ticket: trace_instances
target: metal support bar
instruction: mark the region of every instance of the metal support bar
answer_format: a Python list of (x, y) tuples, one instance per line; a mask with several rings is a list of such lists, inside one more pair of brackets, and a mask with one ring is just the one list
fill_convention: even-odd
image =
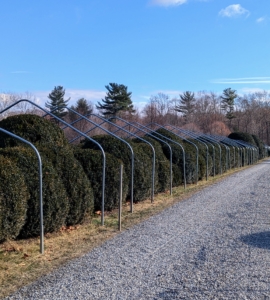
[(43, 254), (44, 254), (44, 230), (43, 211), (43, 201), (42, 182), (43, 184), (42, 175), (42, 162), (41, 157), (38, 151), (34, 145), (28, 141), (6, 130), (2, 128), (0, 128), (0, 131), (3, 132), (8, 135), (13, 137), (14, 138), (19, 140), (24, 143), (28, 145), (34, 150), (38, 160), (39, 178), (39, 199), (40, 219), (40, 253)]

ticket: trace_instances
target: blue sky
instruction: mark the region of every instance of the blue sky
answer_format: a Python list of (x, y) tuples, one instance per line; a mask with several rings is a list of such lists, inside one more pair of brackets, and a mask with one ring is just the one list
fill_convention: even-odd
[(94, 101), (101, 100), (106, 91), (105, 86), (110, 82), (125, 84), (132, 93), (132, 99), (135, 105), (142, 106), (151, 96), (161, 92), (167, 94), (172, 98), (187, 90), (195, 92), (203, 90), (221, 92), (226, 88), (231, 87), (241, 93), (263, 90), (270, 91), (270, 0), (144, 0), (2, 0), (0, 4), (0, 34), (1, 38), (0, 57), (0, 93), (10, 92), (21, 93), (28, 91), (37, 97), (44, 104), (48, 94), (56, 85), (62, 85), (66, 90), (66, 95), (71, 97), (71, 104), (81, 97)]

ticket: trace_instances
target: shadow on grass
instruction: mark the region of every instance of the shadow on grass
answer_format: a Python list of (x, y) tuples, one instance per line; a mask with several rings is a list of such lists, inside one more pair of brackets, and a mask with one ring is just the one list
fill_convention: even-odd
[(241, 237), (240, 238), (241, 241), (250, 246), (259, 248), (268, 249), (270, 250), (270, 231), (264, 231), (266, 232), (261, 232), (243, 236)]

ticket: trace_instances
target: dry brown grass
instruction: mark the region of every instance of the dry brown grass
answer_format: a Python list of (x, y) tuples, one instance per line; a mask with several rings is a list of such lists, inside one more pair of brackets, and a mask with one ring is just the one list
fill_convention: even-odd
[[(83, 255), (83, 254), (100, 245), (106, 240), (110, 239), (119, 233), (118, 228), (118, 212), (116, 210), (106, 214), (104, 227), (100, 226), (100, 217), (98, 214), (93, 218), (82, 225), (72, 227), (64, 228), (59, 232), (45, 235), (45, 255), (39, 254), (39, 238), (24, 240), (8, 241), (0, 245), (0, 299), (15, 291), (20, 287), (30, 283), (41, 276), (48, 273), (72, 259)], [(189, 197), (203, 188), (217, 182), (226, 177), (240, 170), (232, 170), (223, 175), (208, 179), (209, 181), (201, 181), (196, 185), (188, 185), (186, 190), (181, 187), (173, 189), (172, 197), (169, 192), (156, 195), (153, 203), (147, 200), (134, 205), (134, 211), (131, 215), (130, 211), (129, 202), (123, 207), (122, 214), (122, 231), (154, 215), (177, 202), (181, 201)]]

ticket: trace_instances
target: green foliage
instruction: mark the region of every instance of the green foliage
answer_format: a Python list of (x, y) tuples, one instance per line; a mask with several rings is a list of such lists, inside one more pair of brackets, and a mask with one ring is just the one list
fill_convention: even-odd
[(127, 91), (127, 86), (123, 85), (124, 84), (108, 83), (110, 84), (105, 86), (108, 91), (106, 97), (105, 95), (105, 99), (101, 99), (103, 103), (98, 102), (98, 104), (96, 108), (101, 111), (104, 117), (113, 117), (118, 115), (122, 111), (126, 111), (132, 113), (136, 112), (135, 111), (132, 104), (131, 95), (132, 93)]
[[(94, 207), (95, 211), (101, 210), (102, 196), (102, 185), (103, 163), (103, 157), (101, 152), (96, 150), (86, 149), (74, 148), (74, 154), (76, 158), (81, 164), (92, 185), (94, 197)], [(121, 161), (108, 153), (106, 153), (105, 183), (105, 210), (111, 210), (118, 207), (119, 200), (120, 196), (119, 192), (120, 182), (120, 165), (123, 164)], [(126, 198), (128, 190), (128, 186), (129, 182), (125, 172), (123, 172), (123, 193), (122, 195), (123, 203)]]
[(228, 88), (223, 91), (223, 96), (221, 96), (222, 101), (221, 102), (221, 109), (225, 111), (226, 114), (226, 118), (231, 121), (234, 117), (235, 119), (234, 110), (234, 102), (237, 97), (238, 97), (235, 90), (230, 89), (232, 88)]
[[(196, 147), (183, 140), (177, 136), (173, 133), (165, 129), (158, 129), (154, 135), (155, 135), (160, 138), (162, 138), (157, 134), (160, 134), (172, 140), (177, 143), (174, 143), (168, 140), (167, 141), (170, 145), (172, 149), (172, 157), (173, 163), (177, 165), (180, 169), (183, 174), (183, 152), (182, 148), (177, 144), (179, 144), (184, 148), (185, 154), (185, 161), (186, 179), (187, 183), (194, 183), (196, 180), (197, 175), (196, 172)], [(162, 143), (163, 151), (168, 159), (170, 155), (168, 147)], [(201, 164), (203, 164), (203, 160), (201, 160)]]
[(194, 93), (190, 92), (191, 91), (187, 91), (180, 95), (179, 103), (180, 104), (175, 107), (175, 111), (180, 112), (181, 112), (186, 120), (187, 122), (188, 117), (194, 112), (196, 99), (195, 98)]
[[(19, 237), (39, 236), (40, 220), (39, 195), (39, 184), (38, 161), (35, 153), (31, 148), (21, 147), (10, 148), (0, 149), (0, 154), (14, 161), (22, 174), (24, 175), (24, 179), (30, 195), (27, 201), (27, 214), (26, 221), (20, 233)], [(64, 187), (61, 181), (51, 163), (43, 155), (42, 160), (43, 184), (43, 199), (44, 221), (44, 228), (45, 232), (52, 232), (60, 229), (61, 226), (65, 224), (65, 220), (69, 207), (67, 195)]]
[[(23, 114), (21, 115), (14, 115), (0, 121), (0, 127), (9, 131), (23, 138), (32, 143), (37, 147), (42, 146), (51, 147), (49, 146), (54, 145), (63, 146), (68, 144), (68, 142), (64, 135), (63, 131), (57, 126), (51, 122), (47, 120), (36, 115), (28, 114)], [(2, 132), (0, 132), (0, 148), (9, 147), (20, 146), (25, 144), (9, 136)]]
[(65, 222), (68, 225), (72, 225), (82, 223), (87, 215), (93, 213), (94, 203), (93, 196), (93, 192), (90, 181), (88, 179), (81, 165), (75, 158), (72, 150), (68, 147), (56, 147), (46, 148), (44, 147), (39, 149), (42, 156), (46, 158), (51, 161), (54, 167), (57, 172), (59, 178), (62, 182), (65, 188), (66, 192), (68, 196), (68, 200), (69, 208)]
[[(144, 135), (143, 139), (151, 143), (155, 150), (156, 164), (156, 173), (157, 179), (156, 178), (155, 193), (164, 192), (170, 188), (170, 163), (169, 161), (164, 154), (161, 145), (154, 139), (150, 137)], [(143, 143), (142, 141), (138, 139), (134, 139), (133, 142), (139, 143)], [(149, 159), (152, 159), (152, 150), (149, 157)]]
[(88, 121), (83, 119), (77, 122), (75, 122), (81, 118), (77, 113), (81, 114), (81, 115), (86, 116), (92, 113), (93, 112), (93, 108), (92, 103), (83, 98), (79, 98), (81, 99), (78, 99), (75, 106), (72, 105), (71, 108), (73, 110), (77, 112), (78, 113), (71, 111), (68, 112), (68, 116), (70, 121), (75, 123), (71, 126), (73, 126), (79, 130), (85, 132), (88, 124), (90, 123)]
[[(151, 186), (151, 173), (152, 165), (147, 154), (149, 150), (149, 145), (138, 145), (132, 142), (129, 142), (134, 152), (134, 193), (133, 195), (134, 199), (134, 203), (145, 199), (150, 196)], [(121, 141), (111, 136), (105, 135), (101, 135), (93, 137), (103, 147), (104, 151), (114, 155), (117, 158), (122, 160), (124, 164), (124, 168), (127, 175), (129, 179), (129, 189), (127, 198), (130, 199), (131, 194), (130, 193), (131, 166), (131, 151), (129, 147)], [(100, 150), (94, 143), (86, 139), (82, 147), (85, 149), (88, 148), (96, 150)]]
[(23, 174), (13, 161), (0, 155), (0, 242), (1, 242), (7, 239), (13, 239), (17, 237), (21, 229), (25, 222), (26, 217), (27, 205), (27, 199), (29, 198), (29, 194), (25, 183)]
[(64, 117), (66, 115), (65, 108), (66, 106), (67, 108), (67, 104), (70, 99), (64, 100), (65, 90), (63, 87), (64, 86), (55, 86), (51, 93), (47, 96), (50, 100), (45, 103), (45, 106), (55, 115), (60, 118)]
[[(264, 148), (262, 141), (255, 135), (252, 135), (248, 133), (242, 132), (233, 132), (228, 136), (230, 139), (239, 140), (243, 141), (251, 145), (259, 148), (259, 158), (263, 158)], [(248, 161), (248, 158), (247, 151), (246, 149), (244, 150), (245, 154), (245, 165)], [(244, 160), (244, 156), (243, 159)], [(244, 163), (244, 161), (242, 162)]]
[[(213, 159), (211, 153), (212, 153), (211, 148), (211, 147), (209, 144), (205, 146), (205, 145), (198, 141), (194, 139), (188, 139), (197, 146), (199, 151), (199, 180), (206, 178), (207, 159), (207, 156), (208, 158), (208, 176), (214, 175), (213, 174)], [(207, 155), (207, 148), (206, 146), (208, 146), (208, 156)]]
[(251, 134), (242, 132), (232, 132), (228, 137), (228, 138), (236, 140), (241, 140), (252, 145), (257, 146), (255, 141), (254, 140), (253, 136)]

